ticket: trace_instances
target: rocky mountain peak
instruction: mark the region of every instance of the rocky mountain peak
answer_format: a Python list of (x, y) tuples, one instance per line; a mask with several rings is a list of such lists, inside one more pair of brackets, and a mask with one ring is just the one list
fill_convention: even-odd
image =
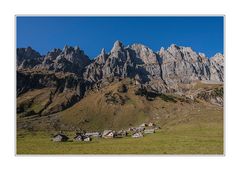
[(72, 63), (77, 64), (83, 65), (87, 65), (90, 61), (87, 55), (84, 54), (84, 51), (80, 50), (80, 47), (78, 46), (74, 47), (65, 45), (61, 54), (60, 55), (62, 59), (62, 57), (64, 58)]
[(142, 44), (134, 44), (130, 46), (130, 48), (138, 51), (147, 52), (153, 52), (151, 49), (146, 46)]
[(122, 51), (124, 49), (124, 45), (122, 43), (122, 41), (121, 43), (118, 39), (117, 42), (116, 40), (111, 51), (112, 53), (118, 51)]
[(218, 66), (219, 67), (224, 68), (224, 58), (223, 54), (219, 53), (217, 53), (212, 57), (210, 59), (211, 63), (216, 66), (217, 64)]
[[(126, 47), (120, 41), (116, 41), (110, 53), (106, 53), (105, 49), (102, 49), (97, 57), (90, 63), (90, 60), (78, 46), (74, 47), (66, 46), (62, 50), (58, 49), (54, 49), (43, 58), (43, 63), (41, 60), (28, 62), (25, 61), (21, 66), (24, 67), (36, 67), (42, 69), (51, 70), (57, 72), (59, 71), (76, 73), (81, 75), (88, 84), (87, 86), (93, 87), (95, 86), (100, 87), (109, 83), (110, 81), (122, 79), (128, 77), (134, 79), (137, 74), (142, 86), (147, 86), (153, 90), (158, 92), (175, 91), (179, 91), (179, 85), (184, 84), (189, 84), (195, 81), (213, 81), (224, 82), (224, 60), (223, 55), (219, 53), (209, 59), (202, 53), (197, 53), (190, 47), (179, 46), (173, 44), (165, 50), (162, 46), (159, 52), (155, 52), (147, 46), (140, 44), (133, 44)], [(36, 57), (41, 55), (34, 52), (31, 48), (21, 49), (23, 50), (18, 49), (18, 56), (24, 53), (24, 56), (32, 56), (34, 53)]]
[(159, 51), (160, 58), (161, 57), (162, 57), (165, 50), (164, 47), (161, 47)]
[(200, 52), (199, 55), (200, 57), (205, 58), (206, 58), (206, 55), (205, 54)]
[(60, 55), (62, 52), (62, 50), (58, 48), (54, 48), (52, 51), (48, 52), (44, 59), (45, 61), (45, 59), (49, 59), (53, 60), (57, 58), (56, 57)]
[(217, 53), (210, 59), (212, 60), (219, 63), (219, 62), (222, 63), (224, 62), (224, 57), (221, 53)]
[(68, 45), (64, 45), (63, 50), (64, 51), (65, 51), (70, 47)]
[[(209, 59), (202, 53), (197, 53), (189, 47), (178, 46), (173, 44), (165, 50), (162, 46), (159, 52), (155, 52), (147, 46), (140, 44), (135, 44), (125, 47), (120, 41), (116, 41), (110, 53), (102, 49), (97, 57), (92, 62), (80, 47), (65, 46), (63, 49), (54, 49), (41, 58), (41, 55), (30, 47), (17, 49), (17, 61), (19, 65), (17, 67), (17, 94), (19, 95), (31, 90), (44, 88), (51, 89), (49, 96), (50, 100), (44, 108), (42, 114), (46, 114), (46, 112), (55, 113), (65, 109), (78, 102), (81, 98), (85, 98), (91, 90), (103, 92), (109, 85), (112, 90), (114, 84), (120, 82), (128, 82), (130, 87), (136, 89), (135, 94), (146, 94), (147, 96), (153, 94), (172, 93), (185, 94), (195, 83), (200, 81), (208, 83), (221, 84), (224, 82), (224, 58), (222, 54), (218, 53)], [(61, 98), (60, 104), (56, 99)], [(57, 101), (57, 108), (54, 101)], [(54, 105), (48, 105), (53, 102)], [(19, 108), (20, 111), (24, 109)]]
[(19, 60), (22, 59), (30, 59), (37, 58), (41, 57), (40, 53), (39, 53), (33, 49), (29, 46), (30, 47), (24, 48), (17, 48), (17, 56)]
[(28, 48), (17, 48), (17, 67), (19, 68), (32, 67), (37, 64), (41, 61), (41, 57), (40, 53), (39, 53), (30, 47), (26, 47)]
[(83, 68), (90, 63), (90, 60), (87, 55), (84, 54), (84, 51), (80, 50), (79, 46), (74, 47), (65, 45), (63, 49), (63, 50), (55, 48), (40, 59), (41, 55), (30, 47), (17, 49), (17, 64), (19, 69), (28, 68), (34, 68), (40, 70), (44, 69), (45, 70), (52, 70), (56, 72), (61, 71), (65, 72), (69, 72), (80, 73)]
[(102, 48), (101, 52), (96, 58), (96, 60), (95, 58), (96, 63), (101, 64), (105, 64), (107, 57), (107, 56), (106, 52), (104, 48)]
[(180, 49), (180, 47), (175, 44), (171, 44), (169, 48), (170, 49)]
[(103, 48), (102, 47), (101, 54), (101, 55), (105, 55), (106, 53), (105, 49)]
[(136, 55), (136, 57), (141, 59), (145, 64), (151, 64), (158, 63), (157, 54), (151, 50), (151, 49), (144, 45), (140, 44), (133, 44), (131, 47), (131, 49), (135, 51)]
[(80, 51), (80, 47), (79, 46), (75, 46), (74, 49), (76, 51)]

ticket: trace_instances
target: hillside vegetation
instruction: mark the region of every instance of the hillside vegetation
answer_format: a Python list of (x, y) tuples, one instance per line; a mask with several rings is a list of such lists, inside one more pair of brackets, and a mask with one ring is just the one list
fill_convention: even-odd
[[(223, 110), (222, 106), (212, 104), (201, 98), (196, 98), (194, 101), (187, 97), (169, 94), (151, 95), (150, 100), (144, 93), (139, 95), (139, 89), (129, 80), (124, 80), (121, 82), (116, 82), (98, 91), (89, 91), (87, 96), (71, 107), (61, 112), (46, 116), (38, 116), (20, 117), (17, 119), (19, 128), (17, 134), (17, 153), (20, 154), (223, 154)], [(52, 142), (51, 138), (57, 131), (62, 130), (71, 138), (74, 138), (75, 130), (98, 131), (102, 131), (105, 129), (111, 129), (115, 130), (126, 129), (133, 126), (138, 126), (144, 122), (153, 122), (162, 128), (154, 134), (147, 135), (139, 139), (134, 139), (130, 137), (113, 139), (108, 140), (102, 139), (95, 139), (91, 142), (70, 142), (60, 143)], [(212, 86), (213, 92), (220, 93), (221, 89), (222, 85)], [(33, 95), (41, 99), (41, 97), (36, 89)], [(201, 88), (211, 90), (210, 85), (202, 86), (201, 84)], [(121, 92), (123, 83), (128, 89)], [(26, 97), (33, 97), (29, 95)]]
[[(137, 126), (144, 122), (154, 122), (162, 127), (175, 122), (184, 122), (195, 116), (190, 113), (196, 111), (200, 111), (206, 108), (211, 109), (210, 104), (202, 99), (201, 98), (193, 100), (185, 96), (181, 96), (169, 94), (158, 94), (148, 93), (139, 94), (140, 89), (128, 79), (119, 82), (115, 82), (99, 90), (93, 91), (89, 91), (85, 97), (73, 106), (65, 110), (46, 116), (35, 116), (37, 115), (26, 117), (18, 117), (18, 128), (25, 128), (29, 130), (53, 130), (57, 131), (62, 130), (72, 131), (81, 129), (88, 131), (102, 131), (105, 129), (126, 129), (132, 126)], [(41, 89), (43, 90), (36, 90), (25, 94), (25, 96), (20, 96), (18, 99), (19, 102), (26, 100), (33, 99), (37, 102), (30, 108), (35, 111), (37, 105), (39, 109), (45, 103), (41, 101), (43, 95), (47, 95), (48, 90)], [(125, 92), (119, 91), (122, 85), (126, 85), (127, 89)], [(55, 100), (52, 104), (61, 104), (59, 101)], [(67, 97), (63, 95), (62, 102)]]
[[(34, 132), (18, 131), (17, 142), (17, 154), (223, 154), (224, 150), (223, 144), (223, 113), (221, 108), (212, 108), (212, 106), (208, 106), (207, 108), (202, 108), (200, 111), (196, 110), (192, 110), (188, 116), (181, 119), (175, 115), (171, 122), (164, 124), (162, 128), (154, 134), (150, 134), (138, 139), (134, 139), (130, 137), (111, 139), (94, 139), (90, 142), (69, 142), (65, 142), (59, 143), (50, 141), (54, 131), (46, 132)], [(64, 133), (71, 138), (75, 136), (75, 132), (68, 131)]]

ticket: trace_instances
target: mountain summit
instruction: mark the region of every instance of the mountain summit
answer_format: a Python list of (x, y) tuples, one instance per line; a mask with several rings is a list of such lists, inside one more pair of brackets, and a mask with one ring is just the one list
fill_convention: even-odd
[(156, 91), (161, 92), (167, 92), (168, 90), (179, 91), (179, 84), (189, 84), (195, 81), (222, 82), (224, 81), (224, 70), (223, 55), (218, 53), (214, 57), (209, 59), (202, 54), (198, 54), (189, 47), (184, 47), (173, 44), (165, 50), (163, 48), (158, 52), (154, 52), (149, 48), (141, 44), (135, 44), (126, 47), (120, 42), (116, 40), (110, 54), (104, 54), (104, 61), (102, 53), (94, 62), (87, 66), (85, 72), (83, 73), (84, 79), (93, 85), (97, 83), (105, 83), (108, 78), (115, 79), (122, 79), (127, 77), (134, 78), (138, 76), (141, 81), (141, 84), (146, 85)]
[[(40, 115), (46, 115), (64, 110), (86, 97), (90, 91), (98, 91), (116, 82), (120, 82), (127, 79), (133, 83), (137, 89), (137, 94), (162, 94), (167, 93), (188, 94), (193, 84), (200, 82), (206, 84), (223, 84), (224, 80), (224, 56), (218, 52), (213, 58), (207, 58), (204, 54), (195, 52), (192, 48), (180, 46), (173, 44), (166, 49), (161, 48), (159, 52), (155, 52), (145, 45), (139, 44), (135, 44), (128, 46), (124, 46), (122, 42), (116, 40), (110, 52), (106, 52), (103, 48), (100, 53), (94, 60), (90, 60), (86, 54), (77, 45), (76, 47), (66, 46), (62, 49), (54, 49), (43, 56), (31, 48), (17, 48), (17, 96), (21, 97), (33, 90), (43, 90), (47, 92), (45, 95), (48, 100), (40, 104), (42, 105), (36, 113)], [(19, 114), (33, 104), (35, 100), (42, 95), (38, 95), (37, 97), (27, 102), (19, 102), (18, 110)], [(121, 100), (125, 98), (113, 97)], [(221, 99), (216, 100), (222, 103)], [(192, 93), (188, 96), (192, 98)]]

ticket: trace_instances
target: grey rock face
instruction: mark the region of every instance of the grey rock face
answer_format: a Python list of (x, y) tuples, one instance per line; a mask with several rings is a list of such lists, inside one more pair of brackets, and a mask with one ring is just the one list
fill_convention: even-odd
[[(152, 100), (160, 94), (168, 92), (175, 92), (179, 94), (190, 92), (190, 97), (193, 97), (190, 91), (191, 83), (198, 81), (220, 83), (224, 83), (224, 56), (218, 52), (213, 58), (208, 58), (202, 53), (197, 53), (189, 47), (178, 46), (173, 44), (167, 49), (161, 48), (159, 52), (155, 52), (146, 46), (139, 44), (135, 44), (125, 47), (120, 41), (116, 41), (113, 46), (110, 52), (106, 52), (103, 48), (99, 54), (92, 62), (79, 47), (70, 47), (66, 46), (62, 49), (54, 49), (45, 56), (42, 56), (30, 47), (17, 49), (17, 97), (31, 90), (46, 88), (54, 90), (49, 96), (48, 107), (44, 107), (44, 111), (40, 112), (43, 115), (56, 112), (61, 111), (73, 105), (86, 96), (88, 90), (99, 89), (115, 81), (120, 81), (125, 78), (130, 78), (131, 83), (135, 83), (137, 90), (135, 94), (146, 95), (147, 100)], [(117, 104), (123, 104), (129, 99), (124, 95), (129, 89), (123, 86), (118, 88), (118, 94), (110, 93), (105, 95), (106, 103)], [(205, 93), (205, 89), (202, 93), (197, 94), (197, 98), (202, 98), (214, 104), (223, 105), (223, 89)], [(61, 103), (54, 104), (56, 99), (61, 101)], [(18, 111), (23, 111), (20, 104)], [(30, 111), (29, 115), (37, 114)]]
[(179, 83), (190, 83), (195, 80), (205, 80), (209, 79), (209, 62), (207, 58), (204, 58), (199, 55), (190, 48), (188, 47), (179, 47), (175, 45), (171, 45), (167, 50), (163, 50), (161, 51), (161, 55), (163, 59), (162, 66), (163, 74), (163, 78), (166, 82), (167, 84), (172, 85)]
[(224, 56), (222, 54), (218, 53), (215, 56), (210, 59), (210, 65), (211, 63), (210, 72), (210, 80), (212, 80), (222, 82), (224, 81)]
[(125, 78), (130, 78), (134, 80), (136, 84), (160, 93), (164, 92), (181, 91), (180, 88), (182, 84), (189, 84), (195, 81), (201, 81), (224, 82), (224, 59), (223, 55), (218, 53), (213, 57), (209, 59), (202, 53), (197, 53), (189, 47), (184, 47), (173, 44), (169, 47), (167, 49), (161, 48), (159, 52), (154, 52), (149, 48), (140, 44), (135, 44), (125, 47), (122, 42), (116, 41), (108, 54), (103, 48), (99, 55), (91, 62), (89, 59), (79, 47), (70, 47), (66, 46), (62, 49), (54, 49), (44, 57), (41, 57), (39, 53), (30, 48), (22, 49), (17, 49), (17, 59), (18, 69), (25, 68), (30, 68), (58, 72), (68, 72), (77, 74), (84, 79), (86, 89), (99, 88), (113, 81), (118, 81)]
[(108, 54), (102, 52), (95, 60), (95, 61), (86, 67), (86, 71), (84, 74), (85, 79), (92, 83), (97, 82), (107, 82), (109, 77), (112, 77), (114, 81), (114, 79), (122, 79), (127, 77), (134, 78), (137, 74), (139, 78), (143, 84), (151, 80), (151, 78), (155, 78), (162, 81), (161, 76), (161, 69), (160, 65), (161, 59), (157, 53), (155, 53), (150, 49), (143, 45), (135, 44), (129, 47), (124, 47), (122, 43), (118, 41), (116, 41), (110, 53)]
[(198, 54), (188, 47), (179, 47), (175, 45), (171, 45), (167, 50), (161, 50), (160, 53), (163, 59), (162, 67), (163, 73), (163, 78), (168, 85), (169, 87), (178, 85), (179, 84), (191, 83), (191, 82), (199, 80), (205, 81), (222, 82), (224, 81), (223, 76), (224, 72), (223, 69), (223, 56), (219, 54), (213, 58), (209, 59), (203, 54), (202, 53)]
[(74, 47), (76, 48), (65, 46), (62, 50), (58, 49), (54, 49), (45, 56), (40, 59), (40, 54), (32, 49), (31, 48), (21, 49), (17, 49), (17, 59), (18, 69), (30, 68), (44, 70), (59, 72), (59, 71), (76, 73), (80, 73), (84, 68), (84, 67), (90, 63), (88, 56), (84, 54), (84, 52), (78, 47)]
[(31, 68), (38, 64), (40, 64), (42, 60), (41, 57), (41, 55), (30, 47), (26, 47), (28, 48), (17, 48), (17, 68)]
[(137, 83), (141, 84), (141, 85), (158, 92), (178, 91), (181, 84), (189, 84), (195, 81), (208, 81), (223, 82), (224, 68), (224, 64), (223, 55), (217, 54), (209, 60), (202, 52), (198, 54), (189, 47), (184, 47), (173, 44), (168, 49), (161, 48), (158, 53), (153, 52), (152, 50), (145, 46), (140, 44), (134, 44), (125, 48), (120, 41), (116, 41), (110, 53), (108, 54), (104, 51), (96, 58), (94, 62), (87, 66), (84, 75), (84, 79), (93, 84), (97, 83), (100, 84), (110, 81), (106, 78), (112, 77), (111, 80), (122, 79), (128, 77), (135, 79)]
[(89, 59), (79, 47), (74, 47), (76, 48), (66, 46), (62, 49), (64, 50), (56, 49), (55, 49), (47, 54), (45, 57), (43, 62), (42, 65), (36, 66), (36, 68), (41, 68), (49, 70), (53, 70), (53, 71), (57, 72), (61, 71), (66, 72), (80, 73), (84, 67), (90, 63), (90, 61)]
[(121, 42), (117, 41), (116, 41), (110, 53), (108, 54), (105, 53), (105, 50), (102, 50), (101, 54), (95, 59), (95, 61), (86, 67), (86, 71), (84, 74), (84, 78), (91, 83), (95, 83), (95, 82), (107, 80), (107, 78), (113, 77), (117, 78), (124, 77), (125, 74), (127, 74), (127, 68), (126, 61), (127, 63), (127, 58), (130, 57), (126, 50), (124, 48)]

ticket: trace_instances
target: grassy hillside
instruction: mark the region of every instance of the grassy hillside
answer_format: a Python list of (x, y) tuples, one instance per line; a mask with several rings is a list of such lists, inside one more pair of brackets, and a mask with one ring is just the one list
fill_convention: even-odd
[[(171, 94), (158, 95), (153, 99), (148, 99), (144, 96), (136, 95), (136, 86), (132, 84), (128, 79), (121, 82), (113, 83), (99, 90), (91, 91), (80, 101), (71, 107), (67, 109), (57, 113), (45, 116), (37, 116), (17, 117), (18, 126), (17, 135), (17, 153), (20, 154), (150, 154), (223, 154), (223, 107), (215, 105), (201, 98), (193, 100), (185, 97)], [(162, 128), (154, 134), (148, 135), (140, 139), (134, 139), (130, 137), (107, 140), (103, 139), (95, 139), (91, 142), (77, 142), (55, 143), (50, 140), (52, 135), (61, 129), (72, 138), (76, 130), (82, 129), (88, 131), (102, 131), (105, 129), (111, 129), (118, 130), (140, 125), (142, 122), (153, 122)], [(31, 99), (39, 103), (31, 103), (31, 109), (35, 110), (34, 106), (44, 104), (44, 97), (49, 95), (49, 90), (45, 89), (30, 91), (19, 98), (23, 101)], [(219, 90), (222, 86), (212, 85), (196, 84), (194, 88), (200, 92), (213, 89)], [(68, 96), (61, 96), (61, 98), (57, 98), (53, 100), (53, 104), (58, 104), (58, 100), (64, 101)], [(118, 91), (123, 84), (127, 86), (127, 91)], [(210, 97), (204, 94), (204, 96)]]
[[(136, 95), (136, 86), (132, 84), (129, 80), (124, 80), (124, 81), (111, 84), (97, 91), (91, 91), (79, 102), (67, 109), (57, 113), (45, 116), (31, 116), (22, 118), (18, 118), (18, 126), (20, 127), (28, 121), (27, 127), (32, 130), (73, 130), (83, 129), (89, 131), (101, 131), (105, 129), (117, 129), (128, 128), (131, 126), (137, 126), (144, 122), (154, 122), (161, 126), (172, 124), (179, 122), (184, 122), (192, 118), (191, 111), (200, 111), (207, 107), (209, 104), (199, 99), (196, 101), (185, 97), (169, 94), (164, 94), (157, 96), (153, 99), (149, 100), (146, 96)], [(28, 99), (30, 93), (30, 99), (39, 100), (35, 103), (31, 104), (30, 109), (34, 110), (35, 106), (40, 106), (43, 100), (35, 94), (41, 92), (48, 95), (49, 90), (43, 89), (29, 92), (18, 98), (18, 103), (22, 104), (22, 99)], [(63, 93), (53, 98), (51, 104), (46, 108), (52, 111), (56, 108), (59, 108), (71, 95), (71, 91), (64, 95)], [(127, 86), (127, 92), (118, 91), (123, 84)]]
[[(212, 109), (205, 109), (199, 112), (195, 111), (191, 113), (191, 117), (179, 120), (179, 122), (171, 122), (158, 131), (154, 134), (149, 134), (139, 139), (134, 139), (130, 137), (125, 138), (107, 139), (95, 139), (91, 142), (61, 142), (63, 143), (52, 142), (50, 139), (54, 131), (50, 132), (27, 132), (19, 131), (17, 138), (17, 154), (223, 154), (223, 115), (222, 110), (218, 108)], [(74, 132), (65, 132), (71, 139), (74, 135)]]

